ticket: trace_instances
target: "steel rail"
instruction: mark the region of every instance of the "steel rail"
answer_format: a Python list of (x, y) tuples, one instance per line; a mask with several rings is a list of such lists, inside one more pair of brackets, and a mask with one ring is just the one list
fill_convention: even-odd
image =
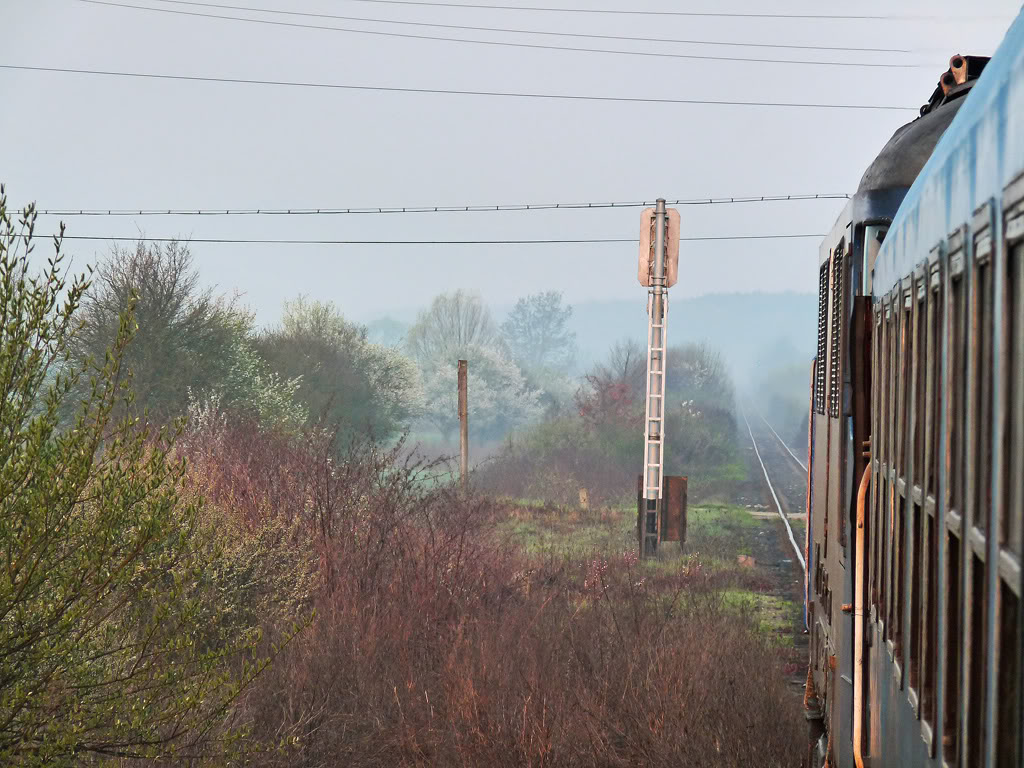
[(749, 422), (742, 407), (740, 411), (746, 425), (755, 453), (776, 506), (778, 513), (786, 528), (789, 540), (804, 573), (806, 574), (807, 568), (803, 553), (797, 543), (788, 517), (783, 510), (781, 503), (772, 483), (770, 477), (760, 453)]
[(807, 465), (796, 456), (787, 444), (762, 414), (759, 411), (758, 414), (762, 420), (772, 433), (779, 441), (783, 447), (798, 465), (802, 468), (804, 472), (808, 471)]

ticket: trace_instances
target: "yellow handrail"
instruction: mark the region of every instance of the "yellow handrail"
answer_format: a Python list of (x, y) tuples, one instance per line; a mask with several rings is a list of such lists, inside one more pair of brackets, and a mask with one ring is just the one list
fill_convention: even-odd
[(855, 584), (853, 617), (854, 621), (854, 688), (853, 721), (854, 757), (857, 768), (864, 768), (863, 741), (864, 645), (864, 618), (867, 610), (863, 599), (866, 560), (865, 543), (865, 509), (867, 492), (871, 475), (870, 453), (864, 453), (868, 459), (859, 487), (857, 499)]

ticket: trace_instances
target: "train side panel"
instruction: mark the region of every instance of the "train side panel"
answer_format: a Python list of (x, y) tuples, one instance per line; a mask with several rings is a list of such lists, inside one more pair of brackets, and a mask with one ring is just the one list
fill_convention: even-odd
[[(882, 220), (853, 207), (823, 244), (820, 261), (825, 312), (813, 390), (809, 599), (812, 687), (809, 698), (827, 725), (830, 765), (991, 767), (1024, 766), (1022, 662), (1024, 627), (1021, 560), (1024, 543), (1024, 14), (1016, 22), (902, 202), (875, 260), (870, 253), (870, 228)], [(862, 507), (856, 503), (864, 444), (869, 436), (870, 480)], [(834, 279), (838, 269), (851, 275), (838, 294)], [(840, 382), (839, 408), (831, 402), (835, 373)], [(836, 250), (850, 257), (837, 267)]]

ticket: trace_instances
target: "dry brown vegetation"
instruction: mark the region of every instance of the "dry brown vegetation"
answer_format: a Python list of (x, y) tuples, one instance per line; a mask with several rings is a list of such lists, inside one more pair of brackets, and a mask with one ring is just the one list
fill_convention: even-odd
[[(315, 610), (315, 618), (247, 692), (232, 717), (249, 726), (256, 762), (266, 766), (345, 766), (448, 765), (535, 766), (648, 765), (791, 766), (799, 764), (798, 704), (780, 675), (784, 655), (747, 615), (730, 608), (705, 567), (646, 568), (631, 550), (612, 555), (528, 554), (497, 533), (504, 510), (484, 498), (463, 496), (449, 485), (431, 480), (435, 467), (401, 459), (402, 447), (385, 452), (370, 442), (355, 444), (342, 460), (330, 459), (329, 435), (270, 439), (242, 426), (220, 426), (192, 436), (184, 447), (215, 508), (228, 510), (250, 530), (258, 530), (271, 515), (288, 534), (287, 549), (305, 551), (315, 578), (298, 611)], [(271, 642), (282, 628), (268, 622), (267, 637)], [(268, 557), (265, 568), (279, 567)]]

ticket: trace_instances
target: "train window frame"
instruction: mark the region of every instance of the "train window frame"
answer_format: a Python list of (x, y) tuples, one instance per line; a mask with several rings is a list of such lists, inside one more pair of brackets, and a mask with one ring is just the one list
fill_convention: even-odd
[(881, 302), (874, 307), (873, 314), (872, 352), (872, 367), (871, 452), (872, 482), (870, 490), (871, 496), (869, 542), (869, 568), (871, 621), (876, 623), (879, 617), (880, 533), (881, 486), (882, 462), (881, 450), (882, 442), (882, 418), (881, 414), (883, 381), (882, 351), (884, 347), (884, 313)]
[(910, 547), (908, 506), (912, 505), (912, 494), (908, 469), (908, 454), (912, 454), (910, 446), (910, 430), (914, 331), (914, 289), (913, 276), (909, 275), (901, 281), (898, 416), (897, 442), (896, 529), (894, 540), (896, 553), (894, 566), (896, 583), (893, 592), (894, 611), (893, 622), (894, 653), (899, 671), (901, 686), (906, 675), (907, 650), (905, 640), (905, 624), (909, 608), (908, 573), (912, 573), (908, 563)]
[(887, 532), (885, 575), (885, 635), (890, 658), (895, 658), (895, 648), (893, 640), (894, 582), (895, 542), (896, 470), (895, 463), (897, 429), (895, 425), (898, 400), (900, 312), (901, 289), (898, 283), (891, 292), (887, 312), (887, 320), (889, 325), (888, 372), (887, 413), (888, 434), (887, 449), (888, 465), (886, 474)]
[(908, 482), (913, 490), (916, 503), (922, 506), (925, 484), (922, 474), (924, 466), (926, 422), (926, 398), (927, 360), (926, 355), (928, 330), (927, 317), (928, 273), (927, 265), (921, 264), (914, 273), (913, 287), (914, 306), (913, 311), (913, 338), (911, 398), (911, 433), (910, 458), (907, 469), (908, 475)]
[(943, 366), (944, 336), (946, 313), (945, 290), (946, 282), (942, 247), (937, 247), (929, 264), (928, 288), (929, 292), (929, 315), (928, 320), (929, 346), (926, 355), (928, 359), (928, 380), (926, 384), (927, 411), (926, 416), (924, 492), (926, 509), (933, 516), (937, 515), (939, 492), (939, 460), (941, 443), (944, 388), (942, 387), (943, 377)]
[(937, 730), (939, 662), (939, 572), (938, 567), (940, 532), (936, 501), (938, 476), (937, 458), (941, 408), (939, 386), (942, 374), (942, 356), (944, 305), (944, 288), (942, 264), (943, 244), (941, 243), (931, 250), (926, 272), (927, 304), (926, 308), (925, 393), (925, 426), (922, 481), (923, 495), (922, 567), (923, 633), (921, 655), (920, 713), (922, 733), (930, 757), (935, 757), (935, 735)]
[(944, 609), (941, 617), (943, 642), (941, 663), (945, 672), (941, 694), (942, 754), (944, 764), (954, 765), (958, 762), (963, 740), (964, 643), (965, 571), (966, 552), (963, 540), (964, 468), (964, 444), (963, 436), (967, 339), (967, 310), (969, 278), (965, 260), (965, 228), (961, 227), (947, 237), (946, 250), (944, 345), (946, 359), (945, 382), (945, 437), (944, 460), (946, 471), (946, 482), (943, 490), (945, 517), (942, 536), (943, 556)]
[[(992, 497), (986, 494), (986, 488), (990, 488), (993, 458), (991, 451), (993, 419), (993, 401), (994, 389), (991, 374), (994, 361), (994, 321), (995, 277), (990, 207), (987, 203), (975, 213), (972, 221), (971, 248), (972, 273), (968, 317), (972, 338), (968, 357), (967, 406), (967, 427), (964, 433), (971, 436), (967, 465), (974, 468), (969, 477), (968, 500), (967, 508), (970, 527), (975, 534), (970, 538), (981, 559), (986, 559), (987, 546), (986, 541), (992, 526)], [(989, 482), (978, 482), (984, 478)]]
[[(894, 328), (895, 320), (893, 291), (890, 291), (885, 300), (886, 346), (882, 353), (885, 359), (884, 422), (885, 426), (884, 445), (885, 459), (883, 479), (883, 496), (881, 513), (885, 521), (882, 528), (882, 550), (881, 601), (882, 609), (880, 619), (884, 638), (888, 642), (891, 625), (890, 612), (891, 604), (891, 569), (892, 475), (891, 447), (892, 443), (892, 415), (894, 376)], [(887, 647), (891, 657), (891, 645), (887, 642)]]
[(898, 473), (898, 481), (902, 480), (901, 494), (907, 496), (907, 462), (909, 426), (909, 399), (911, 392), (909, 385), (913, 337), (912, 336), (913, 286), (912, 277), (908, 276), (901, 281), (901, 300), (899, 306), (900, 321), (899, 380), (897, 411), (898, 430), (896, 436), (897, 441), (895, 463)]
[(995, 592), (996, 630), (993, 661), (1001, 682), (993, 713), (995, 720), (993, 725), (994, 741), (990, 749), (994, 766), (1020, 766), (1024, 752), (1019, 733), (1022, 715), (1022, 649), (1024, 645), (1021, 622), (1022, 575), (1021, 571), (1022, 521), (1024, 514), (1024, 490), (1019, 479), (1024, 471), (1024, 347), (1024, 175), (1007, 185), (1003, 192), (1001, 248), (996, 256), (997, 269), (995, 282), (1002, 299), (999, 340), (994, 359), (1002, 362), (1002, 394), (993, 413), (1001, 428), (1002, 438), (996, 446), (995, 463), (1000, 469), (1001, 486), (993, 501), (998, 573)]
[(1000, 522), (1000, 545), (1017, 563), (1016, 583), (1020, 585), (1020, 565), (1024, 552), (1024, 488), (1012, 479), (1024, 477), (1024, 271), (1024, 174), (1005, 188), (1003, 204), (1003, 238), (1004, 310), (1002, 314), (1006, 376), (1002, 382), (1007, 395), (1001, 415), (1004, 434), (1003, 449), (1003, 486), (1012, 492), (1003, 499), (1004, 513)]
[(981, 765), (985, 760), (987, 744), (989, 681), (989, 612), (997, 608), (989, 603), (989, 577), (988, 538), (991, 534), (993, 507), (991, 493), (993, 457), (991, 452), (994, 343), (994, 249), (991, 202), (985, 202), (972, 216), (970, 232), (970, 274), (967, 317), (970, 338), (968, 342), (966, 404), (967, 466), (973, 469), (967, 476), (964, 523), (965, 564), (964, 585), (964, 667), (962, 733), (962, 758), (965, 765)]
[(964, 512), (965, 498), (964, 466), (966, 462), (965, 433), (967, 350), (968, 325), (967, 320), (969, 282), (964, 249), (965, 234), (962, 228), (951, 234), (948, 240), (948, 255), (947, 259), (948, 279), (946, 323), (947, 340), (946, 347), (947, 362), (946, 379), (947, 398), (946, 417), (946, 445), (945, 458), (947, 479), (945, 504), (948, 527), (955, 528), (959, 536)]
[(906, 664), (908, 696), (915, 717), (920, 717), (920, 697), (922, 648), (924, 627), (922, 622), (924, 582), (923, 559), (923, 489), (920, 483), (920, 467), (923, 463), (925, 394), (923, 390), (927, 366), (925, 355), (927, 332), (927, 267), (922, 264), (916, 268), (911, 278), (911, 286), (909, 378), (907, 400), (909, 431), (906, 439), (907, 445), (906, 461), (904, 467), (904, 507), (907, 511), (909, 534), (906, 538), (906, 558), (908, 562), (905, 576), (907, 588), (906, 610), (909, 621), (906, 649)]
[(964, 677), (962, 689), (962, 757), (964, 765), (980, 765), (984, 763), (987, 696), (987, 652), (988, 636), (987, 627), (988, 613), (986, 564), (968, 542), (965, 548), (964, 631)]
[(906, 565), (907, 535), (906, 530), (908, 493), (905, 460), (907, 424), (908, 375), (910, 366), (913, 298), (911, 276), (905, 276), (898, 284), (894, 293), (894, 323), (897, 331), (894, 346), (894, 362), (895, 426), (893, 438), (893, 497), (890, 569), (890, 594), (889, 627), (887, 646), (893, 661), (894, 674), (898, 685), (902, 690), (905, 678), (904, 621), (907, 614), (905, 608), (907, 594)]
[(878, 573), (879, 609), (877, 618), (881, 639), (887, 639), (887, 630), (890, 625), (888, 614), (889, 599), (888, 595), (890, 531), (891, 518), (887, 511), (891, 509), (890, 450), (891, 431), (890, 426), (891, 396), (893, 319), (891, 294), (887, 294), (882, 301), (883, 343), (880, 349), (881, 370), (880, 395), (877, 402), (880, 410), (880, 437), (877, 443), (880, 453), (880, 480), (878, 490), (878, 534), (880, 538), (878, 552)]

